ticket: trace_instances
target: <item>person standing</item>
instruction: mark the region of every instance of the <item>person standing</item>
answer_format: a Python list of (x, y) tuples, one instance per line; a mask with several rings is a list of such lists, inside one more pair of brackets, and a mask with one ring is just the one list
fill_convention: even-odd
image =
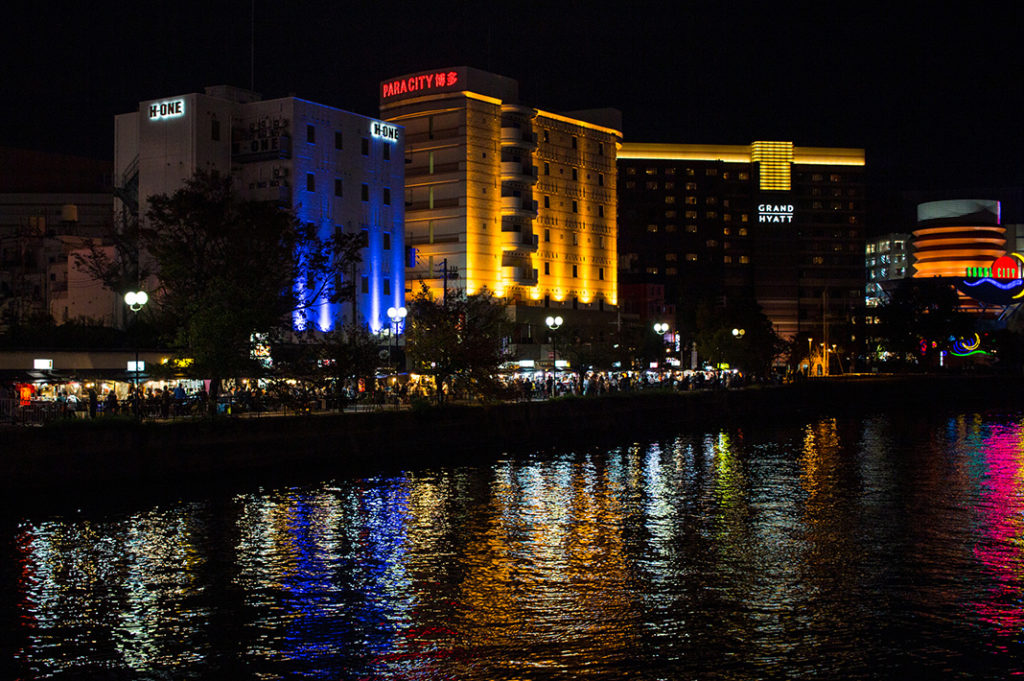
[(96, 417), (98, 405), (98, 399), (97, 394), (94, 388), (89, 388), (88, 393), (88, 411), (90, 419), (95, 419)]

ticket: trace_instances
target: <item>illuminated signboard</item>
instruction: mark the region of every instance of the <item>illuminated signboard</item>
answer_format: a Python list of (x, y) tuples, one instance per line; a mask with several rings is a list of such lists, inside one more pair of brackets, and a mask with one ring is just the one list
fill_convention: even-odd
[(371, 132), (371, 136), (375, 138), (384, 140), (391, 143), (397, 142), (399, 138), (399, 127), (378, 121), (372, 121), (370, 125)]
[(791, 223), (794, 215), (794, 206), (791, 204), (761, 204), (758, 206), (759, 218), (759, 222), (766, 223)]
[(964, 286), (974, 289), (983, 290), (985, 284), (1008, 293), (1013, 292), (1012, 299), (1024, 298), (1024, 256), (1017, 253), (1001, 256), (994, 261), (990, 267), (966, 267)]
[(381, 94), (382, 98), (387, 98), (412, 93), (436, 91), (442, 89), (449, 88), (460, 84), (459, 72), (453, 71), (440, 71), (405, 77), (382, 83), (382, 89)]
[(127, 363), (127, 371), (132, 372), (140, 372), (145, 371), (145, 361), (141, 360), (137, 361), (133, 361), (129, 360)]
[(34, 359), (33, 364), (33, 368), (39, 370), (52, 370), (53, 366), (53, 359)]
[(176, 99), (162, 102), (151, 103), (148, 108), (148, 118), (151, 120), (158, 120), (181, 117), (185, 115), (185, 99)]

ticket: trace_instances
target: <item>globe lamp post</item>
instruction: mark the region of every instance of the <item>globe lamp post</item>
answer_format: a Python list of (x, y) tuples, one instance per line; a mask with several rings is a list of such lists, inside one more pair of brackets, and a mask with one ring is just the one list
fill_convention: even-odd
[[(135, 318), (137, 323), (137, 314), (148, 302), (148, 294), (144, 291), (129, 291), (124, 296), (124, 301), (133, 312), (136, 313)], [(138, 387), (140, 368), (138, 338), (136, 333), (134, 372), (134, 394), (136, 415), (141, 418), (141, 400), (138, 393), (139, 389)]]
[(562, 325), (564, 321), (561, 316), (548, 316), (545, 320), (546, 327), (551, 331), (552, 355), (554, 370), (557, 371), (557, 346), (555, 342), (555, 338), (554, 331), (558, 330)]
[(397, 348), (397, 337), (399, 333), (400, 326), (407, 315), (407, 309), (403, 306), (401, 307), (389, 307), (387, 311), (387, 315), (391, 321), (392, 327), (393, 349), (391, 355), (393, 365), (394, 363), (394, 352)]

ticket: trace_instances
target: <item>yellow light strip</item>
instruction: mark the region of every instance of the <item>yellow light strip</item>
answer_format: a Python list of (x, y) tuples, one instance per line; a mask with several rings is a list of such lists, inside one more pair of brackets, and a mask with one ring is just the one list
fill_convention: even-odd
[[(746, 145), (670, 144), (666, 143), (623, 143), (618, 152), (618, 159), (637, 159), (683, 161), (715, 161), (745, 163), (751, 163), (751, 147)], [(848, 148), (793, 147), (793, 163), (808, 165), (832, 165), (865, 166), (864, 149)]]
[(755, 141), (751, 146), (750, 156), (753, 162), (759, 163), (760, 169), (759, 188), (764, 191), (789, 191), (791, 187), (791, 165), (793, 158), (793, 147), (792, 142), (780, 141)]
[(613, 135), (621, 138), (623, 134), (621, 131), (590, 123), (585, 121), (538, 109), (537, 112), (539, 118), (541, 116), (581, 127)]

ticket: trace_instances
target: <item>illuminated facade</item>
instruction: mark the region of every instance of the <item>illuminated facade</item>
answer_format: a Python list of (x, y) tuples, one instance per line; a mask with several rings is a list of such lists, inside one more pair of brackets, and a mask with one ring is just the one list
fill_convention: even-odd
[(865, 270), (866, 274), (865, 303), (868, 308), (876, 307), (886, 301), (885, 284), (907, 278), (911, 276), (909, 257), (910, 234), (892, 233), (868, 239), (865, 246)]
[(404, 134), (401, 127), (335, 108), (291, 97), (263, 101), (255, 92), (220, 85), (195, 93), (141, 102), (138, 111), (115, 117), (115, 177), (117, 203), (144, 216), (146, 197), (176, 191), (197, 169), (212, 170), (231, 175), (243, 199), (277, 202), (292, 209), (299, 220), (317, 225), (322, 238), (340, 232), (366, 234), (367, 245), (354, 276), (356, 302), (340, 305), (326, 300), (306, 300), (307, 291), (317, 290), (316, 282), (296, 281), (295, 296), (308, 307), (292, 316), (295, 330), (313, 328), (326, 331), (354, 321), (376, 331), (389, 325), (385, 310), (405, 304), (404, 209), (401, 198), (404, 181)]
[(417, 254), (406, 275), (415, 293), (422, 281), (439, 298), (446, 289), (460, 289), (470, 294), (486, 289), (510, 302), (517, 323), (515, 339), (519, 345), (529, 345), (553, 307), (573, 326), (611, 322), (617, 305), (616, 250), (616, 152), (621, 138), (619, 112), (608, 110), (555, 114), (519, 103), (517, 81), (464, 66), (405, 75), (381, 83), (381, 118), (404, 127), (406, 136), (406, 241)]
[(753, 297), (784, 338), (821, 335), (824, 319), (830, 324), (852, 320), (864, 302), (864, 149), (799, 147), (788, 141), (756, 141), (749, 145), (711, 145), (626, 143), (618, 154), (619, 235), (620, 279), (629, 284), (664, 284), (667, 303), (678, 306), (699, 298)]
[(917, 278), (928, 277), (963, 277), (967, 268), (987, 268), (997, 258), (1005, 254), (1007, 245), (1006, 231), (1001, 224), (1001, 208), (999, 200), (945, 200), (919, 204), (917, 208), (917, 225), (913, 232), (912, 249), (913, 276)]

